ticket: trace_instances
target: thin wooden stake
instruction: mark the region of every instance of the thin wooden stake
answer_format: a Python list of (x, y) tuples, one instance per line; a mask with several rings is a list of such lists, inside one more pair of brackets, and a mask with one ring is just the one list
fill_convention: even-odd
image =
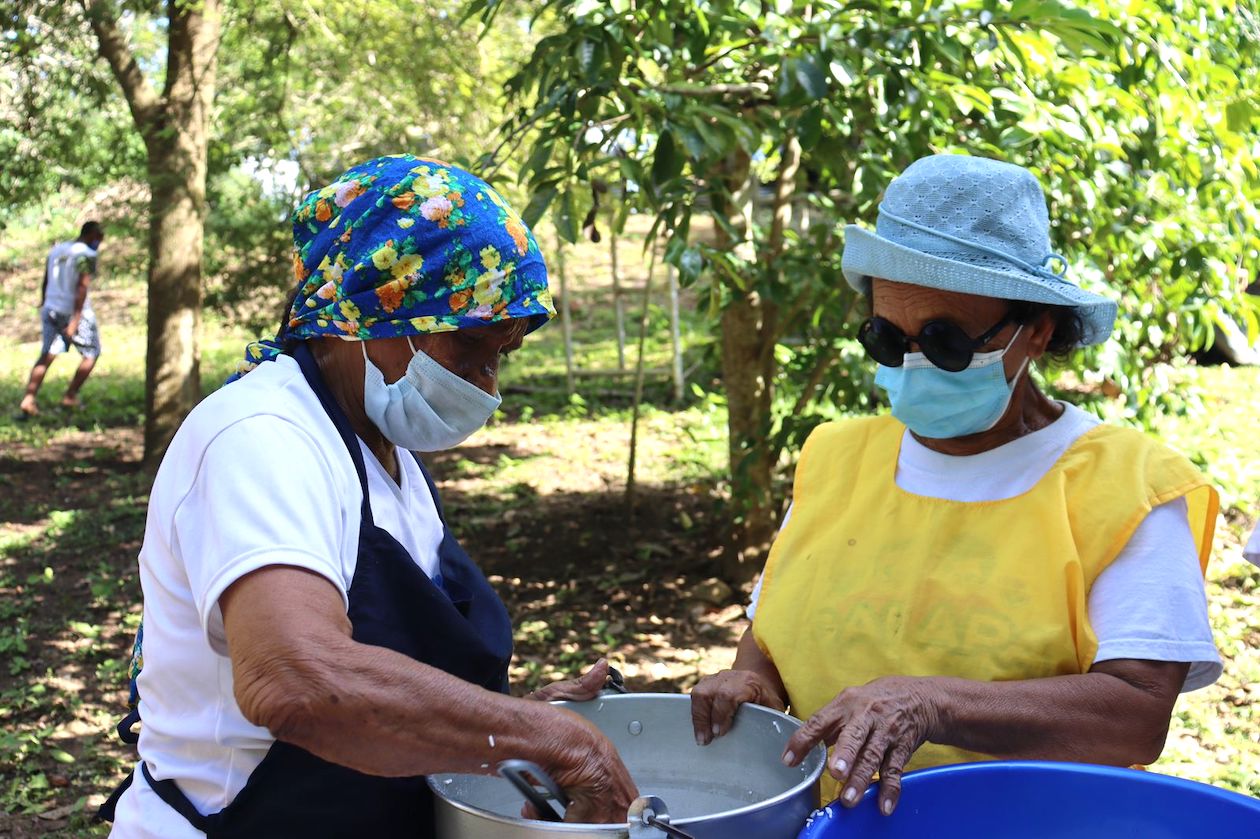
[(681, 403), (684, 397), (685, 381), (680, 329), (680, 310), (679, 289), (673, 265), (667, 263), (666, 267), (670, 304), (670, 315), (673, 387), (673, 397), (676, 404)]
[(564, 243), (557, 234), (556, 241), (556, 263), (559, 280), (561, 304), (561, 322), (564, 347), (567, 395), (571, 397), (576, 393), (573, 348), (571, 304), (567, 286)]
[(651, 290), (656, 261), (656, 249), (652, 248), (647, 277), (643, 289), (643, 303), (639, 334), (635, 387), (632, 409), (632, 419), (626, 493), (627, 510), (633, 515), (635, 510), (637, 435), (637, 427), (642, 399), (645, 370), (645, 349), (646, 337), (649, 321), (649, 310)]
[(624, 320), (624, 305), (620, 280), (616, 224), (616, 212), (610, 206), (609, 219), (609, 231), (611, 270), (611, 279), (614, 301), (618, 356), (618, 370), (625, 370), (625, 344), (626, 340)]

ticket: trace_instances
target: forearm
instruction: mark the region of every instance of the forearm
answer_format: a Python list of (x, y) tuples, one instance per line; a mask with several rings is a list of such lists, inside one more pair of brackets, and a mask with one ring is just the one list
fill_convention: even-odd
[(748, 671), (754, 673), (763, 679), (767, 686), (776, 693), (785, 708), (789, 703), (786, 689), (776, 666), (756, 642), (751, 624), (749, 626), (738, 644), (736, 657), (731, 669)]
[(1124, 765), (1151, 762), (1159, 756), (1166, 736), (1171, 705), (1165, 698), (1103, 671), (1083, 674), (1007, 682), (983, 682), (947, 677), (929, 679), (938, 696), (939, 721), (929, 735), (930, 741), (1008, 759), (1042, 759)]
[(347, 638), (326, 646), (309, 660), (285, 662), (285, 674), (244, 680), (253, 688), (238, 692), (237, 700), (247, 718), (268, 728), (278, 739), (293, 743), (327, 760), (371, 775), (406, 776), (444, 772), (489, 773), (500, 760), (519, 757), (550, 766), (561, 748), (580, 746), (588, 732), (576, 717), (544, 703), (524, 701), (484, 689), (387, 649), (360, 644)]
[(77, 323), (81, 316), (82, 311), (85, 305), (88, 291), (89, 283), (87, 276), (82, 276), (76, 288), (73, 311), (71, 317), (71, 322)]

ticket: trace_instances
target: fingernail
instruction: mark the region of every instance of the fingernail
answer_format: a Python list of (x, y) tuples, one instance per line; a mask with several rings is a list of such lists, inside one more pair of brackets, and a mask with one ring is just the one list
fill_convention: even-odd
[(698, 746), (705, 746), (705, 741), (702, 735), (698, 731), (695, 734), (695, 741)]
[(833, 762), (833, 767), (835, 771), (844, 774), (848, 768), (847, 762), (840, 758), (836, 758)]
[(893, 803), (892, 799), (886, 798), (882, 803), (882, 810), (885, 816), (890, 815), (893, 809)]
[(843, 792), (843, 800), (847, 803), (853, 803), (857, 798), (857, 792), (855, 788), (849, 787)]
[(721, 729), (719, 723), (712, 723), (712, 733), (715, 737), (720, 735)]
[(791, 750), (785, 751), (782, 757), (782, 761), (785, 765), (790, 766), (794, 765), (796, 761), (796, 756)]

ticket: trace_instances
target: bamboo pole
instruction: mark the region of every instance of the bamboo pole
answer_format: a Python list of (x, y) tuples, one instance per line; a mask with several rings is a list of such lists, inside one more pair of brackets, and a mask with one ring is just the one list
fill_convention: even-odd
[(626, 502), (629, 513), (633, 516), (635, 509), (637, 438), (637, 427), (642, 399), (645, 371), (645, 345), (649, 319), (651, 290), (656, 260), (656, 251), (653, 247), (643, 290), (642, 307), (638, 343), (638, 353), (632, 414), (630, 445), (626, 490)]
[(684, 397), (685, 381), (680, 329), (680, 305), (678, 284), (673, 265), (667, 263), (666, 268), (670, 307), (670, 319), (673, 387), (673, 397), (676, 404), (681, 403)]
[(618, 357), (618, 369), (625, 370), (625, 347), (626, 339), (624, 319), (624, 305), (620, 277), (618, 253), (618, 237), (616, 229), (616, 219), (615, 204), (610, 204), (609, 217), (609, 233), (611, 268), (611, 279), (614, 302)]
[(565, 247), (564, 243), (557, 233), (556, 240), (556, 263), (560, 289), (561, 315), (561, 321), (565, 360), (566, 382), (567, 395), (571, 397), (576, 393), (571, 314), (571, 303), (567, 288), (567, 283), (565, 259)]

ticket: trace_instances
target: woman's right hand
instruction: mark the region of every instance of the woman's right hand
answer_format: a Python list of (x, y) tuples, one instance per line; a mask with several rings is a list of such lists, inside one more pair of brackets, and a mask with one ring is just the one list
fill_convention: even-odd
[(765, 677), (753, 671), (734, 669), (719, 672), (700, 681), (691, 692), (691, 712), (696, 742), (700, 745), (706, 745), (729, 732), (739, 706), (749, 702), (781, 711), (785, 708), (784, 702), (775, 686)]
[[(636, 785), (622, 761), (614, 745), (597, 728), (575, 713), (558, 708), (551, 708), (558, 716), (557, 726), (542, 729), (548, 739), (547, 756), (540, 763), (569, 796), (570, 802), (565, 814), (565, 822), (626, 824), (628, 807), (638, 795)], [(527, 818), (539, 818), (532, 806), (526, 805), (521, 814)]]

